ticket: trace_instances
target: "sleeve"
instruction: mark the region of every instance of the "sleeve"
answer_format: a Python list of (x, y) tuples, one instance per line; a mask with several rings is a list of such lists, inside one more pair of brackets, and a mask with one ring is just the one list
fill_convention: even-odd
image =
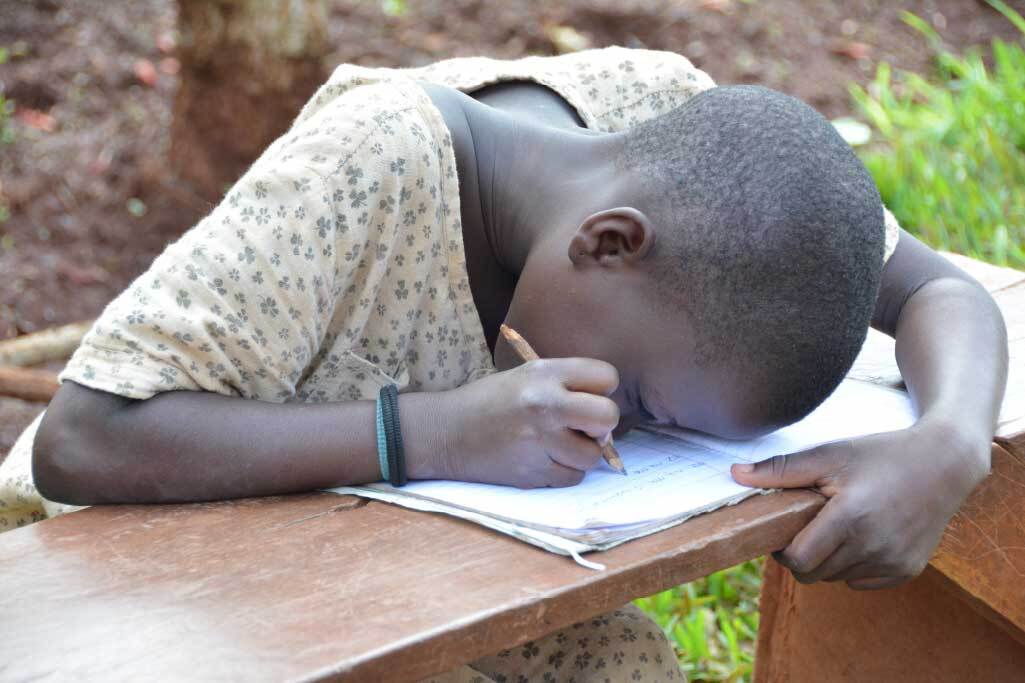
[(343, 106), (344, 97), (301, 122), (272, 144), (211, 213), (158, 256), (150, 267), (106, 307), (58, 378), (141, 400), (167, 390), (196, 390), (281, 402), (295, 396), (298, 383), (321, 345), (334, 312), (337, 292), (347, 285), (337, 271), (340, 252), (351, 258), (363, 245), (348, 227), (368, 220), (366, 195), (349, 198), (344, 173), (365, 175), (359, 159), (376, 130), (363, 106)]
[(884, 220), (885, 234), (883, 263), (886, 264), (896, 249), (899, 238), (900, 230), (900, 226), (895, 216), (885, 206), (883, 207), (884, 215)]

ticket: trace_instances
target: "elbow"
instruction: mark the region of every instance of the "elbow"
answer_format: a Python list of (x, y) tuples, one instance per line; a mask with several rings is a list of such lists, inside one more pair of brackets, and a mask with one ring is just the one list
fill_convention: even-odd
[(71, 446), (80, 442), (79, 426), (63, 419), (58, 410), (57, 414), (49, 407), (40, 424), (32, 446), (32, 474), (35, 487), (45, 499), (67, 504), (85, 505), (90, 503), (84, 498), (82, 475), (83, 465), (81, 452)]
[(102, 421), (79, 405), (64, 390), (68, 383), (64, 383), (51, 403), (41, 421), (32, 446), (32, 475), (37, 491), (46, 499), (65, 504), (82, 505), (92, 505), (103, 501), (97, 499), (96, 474), (104, 469), (100, 457), (104, 450), (98, 447), (102, 430)]
[(983, 285), (967, 275), (963, 278), (945, 277), (931, 280), (919, 289), (916, 295), (915, 306), (909, 308), (913, 311), (909, 317), (919, 315), (922, 309), (932, 309), (948, 323), (958, 320), (965, 322), (980, 339), (987, 340), (986, 347), (992, 349), (1002, 370), (1002, 374), (1006, 375), (1009, 359), (1008, 336), (1007, 326), (1000, 308), (993, 296)]

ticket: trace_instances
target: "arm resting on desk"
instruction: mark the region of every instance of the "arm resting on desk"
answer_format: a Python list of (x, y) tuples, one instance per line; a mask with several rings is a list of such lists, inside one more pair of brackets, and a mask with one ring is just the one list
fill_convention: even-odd
[[(48, 499), (76, 504), (190, 502), (294, 492), (380, 480), (376, 443), (374, 401), (314, 404), (265, 402), (196, 391), (168, 391), (145, 400), (130, 399), (65, 381), (50, 405), (37, 433), (33, 453), (33, 472), (37, 489)], [(408, 444), (410, 475), (425, 476), (415, 463), (427, 462), (417, 455), (417, 445), (432, 447), (431, 424), (438, 424), (428, 394), (406, 394), (402, 401), (403, 419), (419, 436)]]
[(845, 580), (853, 588), (878, 588), (895, 585), (920, 573), (927, 564), (952, 516), (988, 471), (991, 443), (1007, 377), (1007, 334), (1001, 314), (991, 297), (975, 280), (903, 231), (896, 250), (884, 269), (873, 326), (895, 337), (897, 359), (920, 419), (909, 429), (828, 444), (799, 454), (778, 456), (756, 464), (750, 473), (734, 468), (734, 477), (742, 484), (769, 488), (814, 486), (830, 499), (819, 515), (776, 557), (802, 582)]
[[(272, 403), (199, 391), (166, 391), (144, 400), (129, 399), (66, 381), (52, 401), (36, 435), (33, 452), (33, 474), (38, 491), (48, 499), (76, 504), (186, 502), (281, 494), (380, 480), (374, 400), (322, 403)], [(601, 463), (601, 449), (596, 440), (614, 429), (620, 417), (616, 403), (608, 398), (619, 382), (616, 368), (600, 360), (581, 358), (536, 360), (446, 391), (402, 393), (399, 397), (400, 425), (409, 479), (442, 478), (519, 486), (524, 488), (569, 486), (579, 483), (587, 470)]]
[(988, 470), (990, 447), (1006, 383), (1008, 364), (1007, 333), (1000, 311), (990, 295), (977, 281), (906, 232), (902, 232), (897, 249), (884, 270), (882, 285), (872, 326), (896, 339), (897, 362), (921, 419), (949, 431), (957, 444), (967, 446), (981, 462), (983, 473)]

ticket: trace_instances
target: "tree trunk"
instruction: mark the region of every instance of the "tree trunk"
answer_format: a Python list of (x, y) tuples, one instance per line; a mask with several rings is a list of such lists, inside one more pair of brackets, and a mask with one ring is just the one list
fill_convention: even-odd
[(303, 105), (327, 76), (321, 61), (328, 49), (326, 0), (179, 0), (179, 15), (181, 78), (175, 101), (170, 160), (179, 177), (189, 182), (201, 196), (216, 201), (274, 139), (286, 130)]

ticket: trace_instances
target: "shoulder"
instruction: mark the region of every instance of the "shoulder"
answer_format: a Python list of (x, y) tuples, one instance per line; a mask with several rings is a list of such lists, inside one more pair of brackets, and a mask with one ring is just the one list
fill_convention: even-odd
[(698, 93), (716, 86), (708, 74), (697, 68), (685, 56), (669, 51), (610, 47), (605, 49), (584, 51), (573, 56), (579, 77), (578, 88), (590, 102), (598, 124), (602, 130), (611, 131), (621, 130), (655, 117), (681, 105)]
[(310, 188), (314, 191), (323, 190), (327, 202), (339, 214), (374, 212), (379, 207), (372, 202), (377, 194), (409, 177), (420, 177), (427, 185), (440, 172), (438, 160), (451, 142), (446, 129), (433, 118), (423, 90), (410, 80), (399, 78), (350, 87), (331, 97), (324, 97), (316, 107), (307, 106), (288, 132), (270, 146), (240, 182), (238, 190), (244, 191), (255, 183), (267, 183), (270, 178), (278, 179), (278, 187), (290, 193)]

